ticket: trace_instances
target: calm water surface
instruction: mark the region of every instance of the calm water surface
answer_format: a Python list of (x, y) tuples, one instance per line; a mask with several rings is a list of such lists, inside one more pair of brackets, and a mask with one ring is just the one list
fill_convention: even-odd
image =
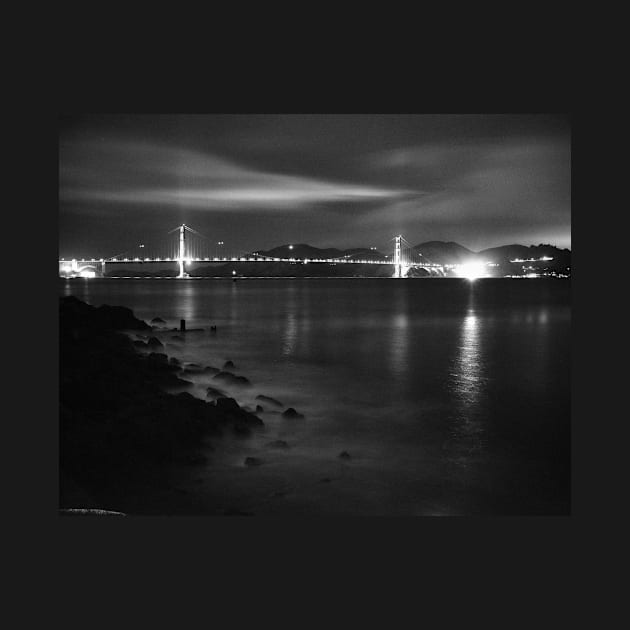
[[(483, 514), (569, 514), (570, 368), (570, 285), (568, 280), (484, 280), (302, 279), (264, 279), (75, 279), (62, 282), (62, 292), (95, 304), (126, 305), (147, 322), (158, 315), (172, 328), (185, 318), (187, 328), (206, 328), (204, 332), (187, 332), (184, 342), (173, 338), (175, 333), (157, 333), (166, 346), (165, 352), (182, 360), (220, 367), (227, 358), (236, 364), (234, 372), (248, 377), (254, 385), (250, 390), (228, 390), (241, 404), (254, 407), (256, 394), (273, 396), (307, 416), (302, 420), (287, 420), (269, 409), (260, 415), (266, 427), (248, 439), (224, 438), (208, 451), (209, 465), (181, 475), (180, 486), (196, 497), (190, 509), (200, 513), (221, 513), (229, 508), (257, 514), (374, 514), (378, 515)], [(211, 377), (198, 376), (192, 393), (203, 398)], [(242, 463), (247, 455), (261, 459), (262, 465), (248, 468)], [(271, 448), (270, 441), (284, 439), (289, 449)], [(348, 462), (338, 458), (340, 451), (351, 453)], [(209, 333), (211, 323), (219, 328), (216, 334)]]

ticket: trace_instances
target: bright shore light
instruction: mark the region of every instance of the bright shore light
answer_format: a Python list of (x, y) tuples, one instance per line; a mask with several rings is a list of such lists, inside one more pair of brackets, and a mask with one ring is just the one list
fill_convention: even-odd
[(474, 280), (478, 278), (483, 277), (486, 275), (485, 265), (482, 263), (473, 261), (456, 266), (457, 274), (461, 277), (466, 278), (470, 280)]

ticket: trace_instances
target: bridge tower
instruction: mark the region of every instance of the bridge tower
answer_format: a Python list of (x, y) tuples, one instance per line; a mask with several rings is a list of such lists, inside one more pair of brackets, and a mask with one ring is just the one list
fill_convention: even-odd
[(178, 278), (184, 278), (189, 276), (185, 271), (184, 267), (185, 263), (185, 231), (186, 227), (185, 224), (181, 224), (179, 231), (179, 255), (178, 259), (179, 265), (179, 273)]
[(402, 273), (401, 246), (402, 236), (400, 235), (395, 237), (394, 262), (394, 273), (393, 277), (398, 278), (402, 278)]

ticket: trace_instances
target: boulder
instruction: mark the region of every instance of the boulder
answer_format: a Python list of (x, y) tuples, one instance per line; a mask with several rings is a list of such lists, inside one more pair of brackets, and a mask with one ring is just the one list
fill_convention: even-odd
[(136, 340), (132, 342), (134, 346), (134, 347), (141, 348), (145, 349), (148, 348), (148, 344), (145, 342), (140, 340)]
[(163, 347), (163, 345), (161, 341), (155, 337), (150, 337), (147, 342), (148, 347)]
[(264, 408), (261, 405), (257, 404), (255, 409), (255, 413), (260, 413), (264, 412)]
[(278, 440), (268, 443), (268, 447), (274, 448), (278, 448), (285, 449), (289, 448), (289, 446), (287, 442), (283, 440)]
[(148, 356), (148, 360), (156, 361), (160, 363), (166, 363), (168, 362), (168, 358), (166, 354), (162, 353), (151, 352)]
[(279, 401), (271, 397), (270, 397), (263, 395), (257, 395), (255, 400), (262, 400), (260, 401), (266, 402), (274, 406), (279, 407), (283, 407), (283, 404)]
[(210, 398), (214, 398), (214, 399), (227, 396), (225, 392), (219, 389), (211, 387), (207, 387), (206, 392), (206, 397)]
[(223, 368), (224, 370), (230, 368), (234, 369), (235, 367), (234, 363), (230, 360), (228, 360), (224, 363)]
[(162, 318), (158, 317), (154, 317), (151, 321), (152, 324), (162, 324), (167, 323)]
[(183, 368), (182, 372), (185, 374), (202, 374), (203, 372), (203, 368), (194, 364), (186, 364)]
[(230, 385), (239, 386), (250, 386), (251, 384), (249, 380), (245, 377), (236, 375), (230, 372), (220, 371), (219, 373), (215, 374), (213, 378)]
[(176, 357), (170, 357), (169, 362), (170, 364), (178, 366), (182, 364), (181, 363)]
[(220, 372), (221, 370), (212, 366), (205, 366), (202, 371), (203, 373), (216, 374)]
[(348, 460), (352, 459), (351, 458), (350, 454), (346, 451), (342, 451), (338, 456), (341, 459)]
[(216, 399), (216, 406), (220, 411), (228, 413), (237, 413), (242, 411), (240, 407), (234, 398), (221, 397)]
[(297, 412), (294, 408), (290, 407), (289, 406), (281, 415), (285, 418), (293, 418), (295, 419), (304, 418), (304, 415)]
[(246, 457), (243, 463), (247, 466), (257, 466), (262, 464), (262, 460), (258, 458), (254, 457)]
[(95, 309), (96, 318), (100, 325), (104, 327), (116, 330), (139, 330), (150, 329), (150, 326), (143, 321), (138, 319), (133, 315), (133, 311), (127, 307), (119, 306), (103, 305)]

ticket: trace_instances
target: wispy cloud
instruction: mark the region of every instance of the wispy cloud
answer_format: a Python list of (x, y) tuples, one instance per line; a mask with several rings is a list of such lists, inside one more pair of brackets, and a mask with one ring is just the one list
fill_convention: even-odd
[(143, 143), (92, 140), (88, 142), (61, 144), (60, 149), (60, 200), (65, 201), (90, 201), (132, 204), (161, 204), (198, 209), (303, 209), (321, 203), (396, 199), (407, 193), (403, 190), (352, 183), (328, 181), (306, 177), (265, 172), (240, 165), (217, 156), (186, 149), (177, 149), (166, 146)]
[(448, 232), (451, 238), (463, 238), (471, 245), (483, 245), (496, 234), (499, 241), (504, 238), (507, 226), (517, 237), (522, 234), (538, 234), (553, 231), (566, 233), (565, 244), (570, 244), (570, 146), (565, 142), (533, 138), (511, 140), (469, 144), (434, 145), (401, 148), (371, 155), (366, 162), (371, 168), (388, 174), (388, 181), (420, 191), (417, 195), (389, 201), (372, 209), (363, 218), (364, 223), (372, 226), (395, 225), (400, 229), (439, 238)]

